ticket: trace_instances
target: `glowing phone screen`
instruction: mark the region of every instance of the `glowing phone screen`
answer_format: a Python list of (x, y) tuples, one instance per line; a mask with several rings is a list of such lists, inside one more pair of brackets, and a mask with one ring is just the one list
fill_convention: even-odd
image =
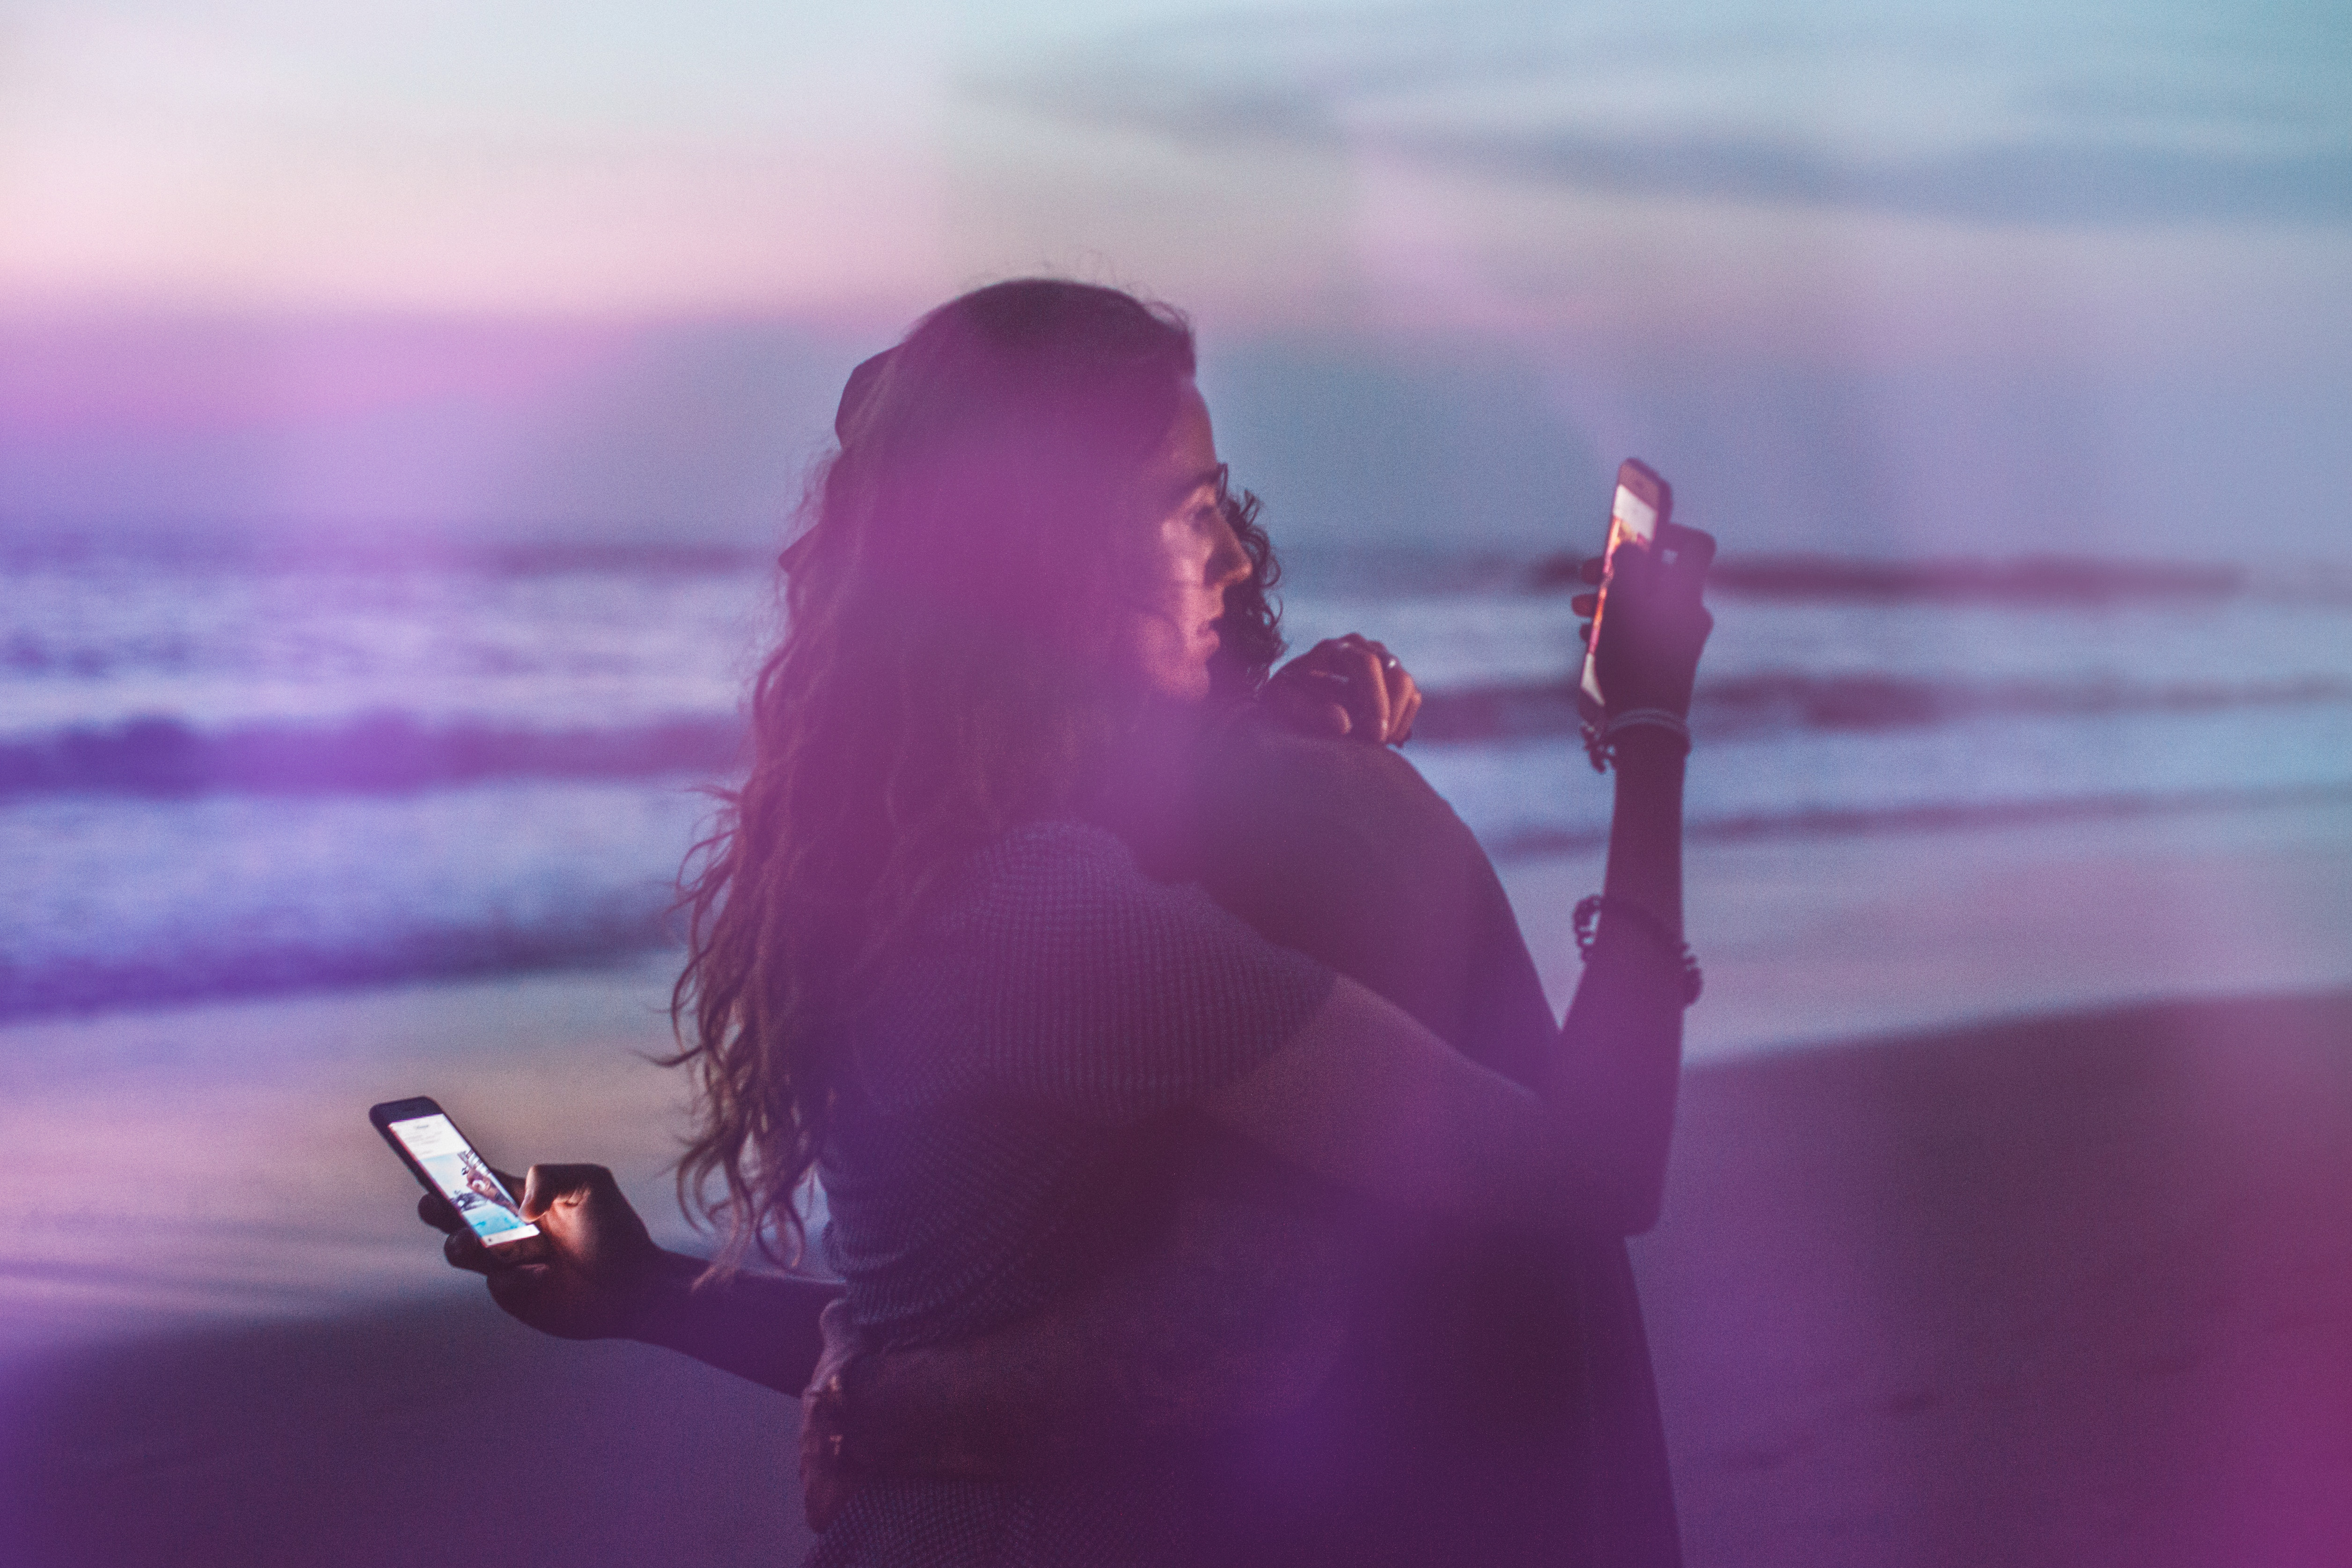
[[(1605, 554), (1607, 568), (1612, 568), (1620, 543), (1631, 542), (1646, 549), (1654, 540), (1657, 518), (1656, 509), (1622, 483), (1616, 488)], [(1606, 605), (1608, 570), (1604, 569), (1603, 581), (1592, 621), (1592, 639), (1583, 665), (1581, 685), (1583, 692), (1599, 705), (1606, 702), (1598, 682), (1594, 651), (1598, 648), (1601, 623)]]
[(388, 1130), (425, 1170), (436, 1186), (484, 1243), (497, 1246), (539, 1234), (539, 1227), (524, 1219), (516, 1200), (445, 1114), (436, 1114), (391, 1123)]

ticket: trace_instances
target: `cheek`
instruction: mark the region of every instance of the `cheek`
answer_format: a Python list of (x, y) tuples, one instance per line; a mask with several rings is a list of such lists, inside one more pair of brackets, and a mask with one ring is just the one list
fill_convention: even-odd
[(1197, 528), (1179, 518), (1164, 521), (1152, 539), (1147, 570), (1153, 583), (1155, 598), (1165, 605), (1197, 598), (1205, 577), (1211, 550)]
[(1133, 668), (1147, 687), (1163, 696), (1189, 701), (1205, 698), (1209, 689), (1208, 658), (1214, 648), (1184, 629), (1198, 624), (1199, 616), (1185, 617), (1158, 610), (1133, 614), (1128, 621), (1129, 647)]

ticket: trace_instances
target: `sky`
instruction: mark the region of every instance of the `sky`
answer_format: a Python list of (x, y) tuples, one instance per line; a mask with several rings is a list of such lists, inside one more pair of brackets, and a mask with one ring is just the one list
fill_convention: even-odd
[(2204, 558), (2249, 535), (2276, 556), (2351, 556), (2352, 15), (2339, 5), (1675, 3), (1632, 7), (1466, 0), (1431, 5), (882, 3), (845, 5), (596, 0), (0, 0), (0, 517), (17, 526), (425, 528), (752, 539), (775, 527), (848, 366), (962, 287), (1040, 269), (1139, 287), (1194, 314), (1221, 440), (1278, 529), (1321, 544), (1535, 551), (1585, 515), (1616, 458), (1638, 452), (1676, 479), (1685, 515), (1737, 547), (1958, 553), (2057, 550)]

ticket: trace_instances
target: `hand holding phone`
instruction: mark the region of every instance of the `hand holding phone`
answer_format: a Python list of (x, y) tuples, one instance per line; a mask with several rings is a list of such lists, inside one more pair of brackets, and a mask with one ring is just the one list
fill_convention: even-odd
[(1701, 600), (1701, 590), (1717, 546), (1711, 535), (1672, 523), (1672, 488), (1650, 468), (1630, 458), (1620, 468), (1604, 555), (1583, 563), (1582, 575), (1597, 590), (1571, 601), (1575, 613), (1591, 617), (1582, 630), (1586, 649), (1579, 688), (1579, 708), (1589, 728), (1598, 728), (1612, 715), (1648, 708), (1683, 717), (1688, 709), (1697, 660), (1713, 623)]
[[(370, 1118), (428, 1190), (419, 1217), (448, 1237), (443, 1250), (451, 1266), (484, 1275), (495, 1303), (521, 1322), (558, 1337), (583, 1340), (633, 1336), (643, 1329), (665, 1279), (698, 1271), (691, 1260), (674, 1258), (658, 1247), (608, 1169), (598, 1165), (535, 1163), (520, 1184), (502, 1177), (467, 1142), (437, 1104), (422, 1099), (374, 1106)], [(509, 1212), (481, 1193), (479, 1176), (453, 1154), (452, 1143), (464, 1149), (515, 1207)], [(410, 1152), (412, 1140), (435, 1152), (421, 1159)], [(454, 1178), (470, 1201), (463, 1202), (445, 1177)], [(539, 1238), (530, 1246), (511, 1246), (527, 1236)]]
[(539, 1226), (523, 1217), (521, 1204), (438, 1104), (429, 1098), (421, 1097), (372, 1106), (369, 1120), (429, 1193), (440, 1197), (485, 1247), (504, 1247), (541, 1234)]

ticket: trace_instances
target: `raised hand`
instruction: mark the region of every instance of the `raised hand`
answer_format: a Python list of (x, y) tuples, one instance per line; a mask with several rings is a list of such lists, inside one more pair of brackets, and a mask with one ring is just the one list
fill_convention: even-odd
[[(1699, 658), (1714, 623), (1700, 598), (1706, 570), (1714, 556), (1717, 542), (1702, 531), (1666, 523), (1651, 548), (1620, 548), (1609, 587), (1596, 660), (1599, 682), (1612, 714), (1657, 708), (1680, 717), (1687, 715)], [(1596, 556), (1582, 563), (1580, 574), (1588, 584), (1600, 584), (1604, 560)], [(1600, 595), (1587, 592), (1570, 601), (1576, 615), (1593, 616)], [(1579, 629), (1589, 647), (1593, 628), (1589, 619)]]
[(1383, 645), (1353, 633), (1324, 641), (1287, 663), (1268, 680), (1259, 700), (1286, 724), (1303, 733), (1354, 738), (1371, 744), (1402, 744), (1410, 737), (1423, 698), (1412, 677)]
[(442, 1197), (427, 1194), (418, 1204), (420, 1219), (446, 1234), (443, 1251), (452, 1266), (484, 1275), (493, 1299), (501, 1309), (530, 1326), (560, 1337), (583, 1340), (629, 1336), (642, 1327), (667, 1270), (669, 1256), (658, 1247), (605, 1167), (587, 1164), (534, 1164), (523, 1181), (498, 1173), (509, 1190), (520, 1190), (522, 1215), (541, 1227), (541, 1236), (491, 1248), (479, 1240)]

